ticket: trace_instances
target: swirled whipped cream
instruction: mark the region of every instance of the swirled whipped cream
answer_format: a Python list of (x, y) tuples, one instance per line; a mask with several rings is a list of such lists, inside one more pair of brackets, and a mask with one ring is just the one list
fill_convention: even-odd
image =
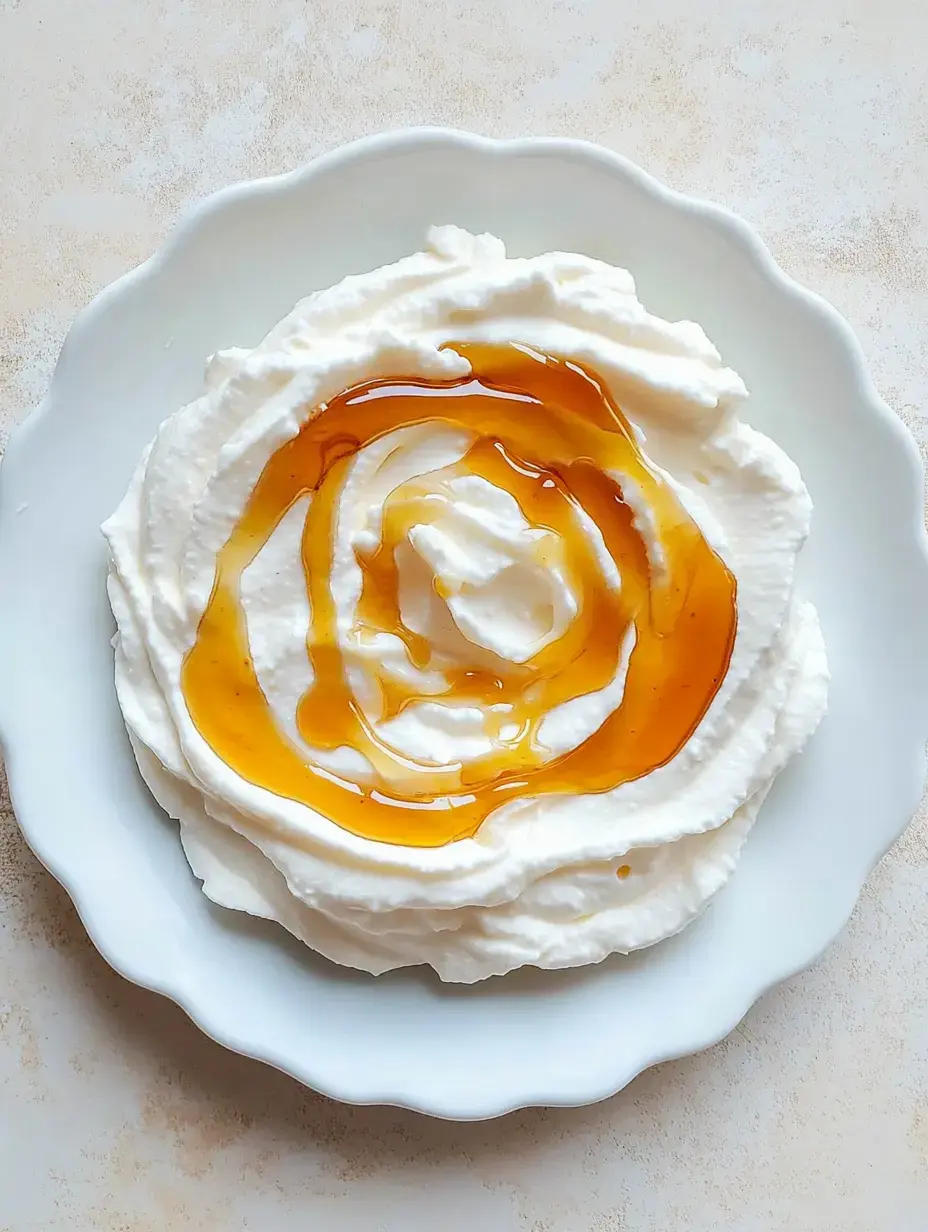
[(556, 969), (651, 945), (683, 928), (726, 881), (772, 780), (813, 731), (826, 707), (827, 665), (815, 610), (793, 592), (794, 564), (809, 527), (811, 502), (796, 467), (774, 443), (739, 420), (747, 390), (694, 322), (668, 323), (644, 311), (628, 272), (573, 253), (510, 260), (499, 240), (446, 227), (433, 229), (425, 251), (306, 298), (254, 350), (225, 350), (210, 360), (204, 394), (165, 420), (104, 531), (109, 545), (118, 698), (141, 772), (160, 805), (178, 820), (185, 853), (206, 894), (220, 905), (276, 920), (328, 959), (372, 972), (429, 963), (444, 980), (471, 982), (527, 964)]

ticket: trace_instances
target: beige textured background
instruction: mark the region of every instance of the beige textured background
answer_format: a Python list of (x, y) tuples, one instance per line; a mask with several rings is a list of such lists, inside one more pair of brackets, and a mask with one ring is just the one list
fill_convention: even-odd
[[(435, 121), (501, 135), (548, 133), (585, 136), (622, 150), (674, 186), (727, 203), (756, 224), (786, 269), (830, 298), (859, 331), (881, 391), (923, 442), (928, 336), (928, 6), (920, 0), (335, 0), (0, 0), (0, 423), (6, 431), (39, 400), (70, 318), (107, 281), (147, 256), (184, 205), (230, 180), (284, 170), (345, 139), (385, 127)], [(222, 1230), (367, 1232), (677, 1232), (924, 1232), (928, 1227), (928, 977), (926, 973), (928, 829), (922, 817), (871, 877), (850, 926), (815, 969), (766, 997), (729, 1039), (704, 1055), (651, 1070), (611, 1103), (575, 1112), (528, 1111), (482, 1127), (435, 1124), (405, 1113), (337, 1107), (203, 1039), (175, 1007), (116, 978), (91, 948), (65, 895), (24, 848), (4, 798), (0, 823), (0, 1231), (5, 1232)]]

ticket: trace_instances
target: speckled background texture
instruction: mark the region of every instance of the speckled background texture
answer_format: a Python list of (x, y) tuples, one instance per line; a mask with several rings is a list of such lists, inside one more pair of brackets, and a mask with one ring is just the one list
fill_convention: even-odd
[[(40, 398), (71, 317), (101, 286), (148, 255), (186, 205), (227, 181), (286, 170), (343, 140), (384, 128), (430, 121), (501, 135), (568, 134), (600, 141), (635, 159), (676, 188), (717, 199), (750, 219), (787, 271), (833, 301), (859, 332), (879, 388), (924, 444), (928, 310), (928, 4), (904, 0), (453, 0), (0, 0), (0, 424), (6, 433)], [(0, 1232), (165, 1232), (188, 1227), (210, 1232), (472, 1232), (924, 1232), (928, 1227), (928, 828), (922, 815), (871, 876), (848, 928), (814, 969), (763, 998), (729, 1039), (702, 1055), (651, 1070), (609, 1103), (579, 1111), (528, 1111), (485, 1125), (451, 1126), (395, 1111), (341, 1108), (204, 1039), (176, 1007), (117, 978), (93, 950), (67, 897), (22, 844), (4, 794), (0, 819)]]

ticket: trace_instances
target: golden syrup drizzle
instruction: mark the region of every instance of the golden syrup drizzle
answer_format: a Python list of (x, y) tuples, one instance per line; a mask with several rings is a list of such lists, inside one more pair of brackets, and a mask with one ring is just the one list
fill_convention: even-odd
[[(235, 529), (219, 554), (213, 591), (182, 669), (182, 688), (192, 720), (213, 751), (246, 781), (307, 805), (358, 836), (402, 845), (436, 846), (474, 834), (489, 813), (514, 798), (551, 793), (599, 793), (645, 775), (674, 757), (703, 718), (728, 668), (737, 624), (735, 580), (666, 483), (644, 458), (630, 425), (591, 371), (516, 344), (449, 344), (471, 362), (472, 376), (450, 382), (376, 381), (348, 390), (312, 413), (300, 432), (269, 459)], [(485, 707), (504, 702), (512, 711), (488, 730), (498, 738), (505, 722), (517, 730), (488, 757), (464, 768), (412, 763), (384, 745), (362, 712), (347, 681), (329, 585), (335, 516), (347, 466), (360, 448), (398, 428), (436, 420), (469, 430), (475, 444), (451, 473), (478, 473), (513, 495), (529, 524), (554, 531), (564, 551), (563, 565), (580, 607), (567, 631), (527, 663), (445, 670), (449, 696)], [(323, 750), (346, 746), (363, 752), (376, 771), (374, 786), (347, 782), (307, 760), (279, 729), (254, 673), (239, 594), (241, 577), (297, 498), (312, 493), (302, 540), (302, 556), (313, 620), (308, 653), (314, 680), (298, 707), (297, 726), (307, 744)], [(406, 629), (400, 616), (395, 551), (412, 521), (428, 520), (430, 499), (412, 487), (386, 501), (381, 547), (359, 561), (364, 582), (356, 619), (359, 633), (386, 631), (401, 637), (414, 664), (428, 667), (432, 651), (426, 641)], [(622, 703), (589, 739), (561, 757), (545, 761), (535, 739), (539, 723), (554, 705), (602, 687), (614, 676), (629, 625), (636, 626)], [(665, 559), (656, 577), (621, 485), (626, 476), (648, 507)], [(622, 578), (620, 593), (606, 585), (588, 538), (578, 527), (578, 507), (597, 525)], [(417, 699), (405, 686), (383, 678), (384, 714), (392, 716)]]

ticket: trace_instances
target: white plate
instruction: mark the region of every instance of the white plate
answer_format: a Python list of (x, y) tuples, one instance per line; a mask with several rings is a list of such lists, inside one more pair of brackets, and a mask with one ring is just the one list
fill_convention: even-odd
[[(31, 848), (68, 889), (99, 951), (126, 977), (173, 997), (214, 1038), (343, 1100), (405, 1105), (447, 1117), (476, 1119), (528, 1104), (579, 1104), (609, 1096), (649, 1064), (701, 1049), (729, 1032), (763, 990), (809, 963), (841, 928), (872, 865), (903, 828), (919, 798), (928, 730), (928, 570), (922, 517), (922, 469), (911, 438), (875, 394), (850, 330), (830, 307), (786, 278), (747, 226), (725, 211), (672, 194), (629, 163), (597, 147), (564, 141), (493, 142), (447, 131), (419, 130), (358, 142), (288, 176), (227, 188), (191, 212), (159, 255), (106, 290), (80, 315), (67, 339), (46, 401), (14, 438), (0, 475), (0, 649), (2, 729), (17, 816)], [(802, 559), (800, 586), (818, 605), (834, 677), (829, 714), (808, 749), (778, 781), (729, 884), (700, 919), (669, 943), (592, 968), (556, 973), (525, 971), (475, 987), (447, 987), (420, 970), (373, 979), (319, 959), (276, 927), (211, 906), (187, 868), (174, 826), (155, 806), (137, 775), (115, 699), (101, 522), (118, 503), (139, 453), (165, 415), (198, 392), (206, 355), (229, 344), (253, 345), (303, 294), (418, 249), (429, 223), (497, 232), (516, 256), (556, 248), (583, 252), (632, 269), (647, 307), (664, 317), (697, 319), (753, 391), (747, 416), (798, 460), (815, 502), (813, 533)]]

